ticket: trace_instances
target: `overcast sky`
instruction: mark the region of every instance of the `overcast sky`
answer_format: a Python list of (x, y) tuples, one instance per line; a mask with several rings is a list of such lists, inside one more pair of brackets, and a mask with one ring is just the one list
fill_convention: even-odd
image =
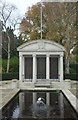
[(35, 3), (42, 1), (40, 0), (6, 0), (7, 2), (15, 4), (19, 10), (21, 15), (25, 15), (25, 11), (26, 12), (28, 7), (34, 5), (32, 4), (37, 4)]
[[(38, 2), (42, 1), (40, 0), (4, 0), (7, 2), (15, 5), (18, 9), (18, 13), (19, 12), (18, 14), (22, 17), (26, 15), (25, 14), (29, 6), (31, 6), (37, 3)], [(17, 28), (14, 33), (18, 36), (19, 34), (19, 30), (18, 29), (19, 25), (18, 24)]]

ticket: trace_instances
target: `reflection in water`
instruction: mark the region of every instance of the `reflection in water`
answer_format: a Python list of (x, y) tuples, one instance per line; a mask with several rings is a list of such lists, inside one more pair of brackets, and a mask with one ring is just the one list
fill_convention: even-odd
[[(49, 92), (29, 92), (23, 91), (25, 92), (20, 92), (19, 95), (16, 96), (11, 103), (10, 102), (4, 111), (3, 109), (3, 118), (11, 118), (9, 119), (16, 118), (21, 118), (27, 120), (30, 118), (32, 119), (33, 118), (37, 118), (38, 120), (39, 116), (41, 118), (47, 118), (47, 120), (50, 118), (77, 118), (76, 114), (66, 99), (60, 91), (59, 92), (55, 91)], [(38, 101), (40, 97), (44, 98), (44, 100), (40, 102), (44, 103), (42, 104), (38, 105), (39, 101)]]
[(18, 104), (16, 108), (13, 112), (12, 118), (18, 118), (19, 116), (19, 110), (20, 112), (19, 107)]
[(44, 102), (45, 99), (40, 97), (39, 97), (37, 101), (36, 100), (35, 105), (34, 103), (31, 107), (33, 117), (47, 117), (48, 114), (47, 113), (51, 111), (51, 110), (50, 106), (46, 105)]

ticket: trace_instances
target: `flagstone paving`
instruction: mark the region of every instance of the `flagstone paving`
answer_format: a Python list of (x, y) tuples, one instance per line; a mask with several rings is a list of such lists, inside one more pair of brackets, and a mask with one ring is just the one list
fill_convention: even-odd
[(13, 98), (19, 91), (21, 89), (3, 89), (1, 90), (0, 88), (0, 110)]
[(70, 89), (69, 89), (71, 93), (72, 91), (72, 94), (76, 96), (78, 99), (78, 89)]

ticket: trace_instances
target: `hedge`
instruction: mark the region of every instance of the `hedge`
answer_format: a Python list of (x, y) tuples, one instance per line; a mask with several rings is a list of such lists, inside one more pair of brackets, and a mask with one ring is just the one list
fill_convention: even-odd
[[(18, 79), (19, 81), (19, 73), (3, 73), (2, 76), (2, 80), (7, 80)], [(0, 76), (1, 78), (1, 73)]]
[[(20, 71), (19, 70), (19, 58), (16, 56), (15, 56), (11, 58), (10, 61), (10, 66), (9, 73), (16, 72)], [(2, 59), (2, 71), (4, 74), (7, 70), (7, 60), (6, 59)]]
[(78, 64), (70, 64), (70, 72), (72, 72), (71, 69), (73, 69), (75, 73), (78, 73)]
[[(78, 64), (74, 64), (70, 63), (69, 66), (69, 70), (71, 74), (76, 73), (78, 73)], [(65, 63), (63, 64), (64, 72), (65, 74)]]
[(78, 73), (74, 74), (76, 73), (72, 73), (68, 74), (64, 74), (64, 79), (69, 79), (78, 81)]
[[(17, 72), (13, 73), (4, 73), (1, 75), (0, 73), (0, 79), (1, 77), (2, 75), (2, 80), (7, 80), (18, 79), (19, 81), (19, 73), (15, 73)], [(76, 74), (64, 74), (64, 79), (65, 79), (78, 80), (78, 73)]]

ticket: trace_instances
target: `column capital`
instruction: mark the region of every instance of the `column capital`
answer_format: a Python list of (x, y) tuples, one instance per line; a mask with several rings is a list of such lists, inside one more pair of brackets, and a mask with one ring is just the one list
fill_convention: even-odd
[(46, 54), (46, 57), (50, 57), (50, 54)]
[(22, 57), (24, 55), (19, 55), (19, 57)]
[(31, 55), (34, 57), (36, 57), (36, 54)]
[(60, 53), (60, 57), (63, 57), (62, 53), (61, 55)]

